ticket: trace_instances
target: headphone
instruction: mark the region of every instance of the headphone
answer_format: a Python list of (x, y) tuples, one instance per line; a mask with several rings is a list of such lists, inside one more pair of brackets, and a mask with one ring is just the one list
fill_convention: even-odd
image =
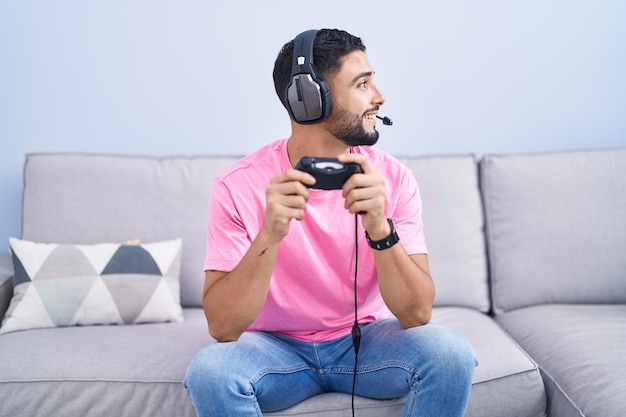
[(313, 46), (318, 30), (309, 30), (299, 34), (294, 40), (293, 61), (291, 75), (291, 80), (286, 90), (286, 100), (289, 113), (296, 122), (302, 124), (311, 124), (324, 121), (330, 114), (332, 106), (330, 88), (324, 79), (317, 74), (314, 67)]

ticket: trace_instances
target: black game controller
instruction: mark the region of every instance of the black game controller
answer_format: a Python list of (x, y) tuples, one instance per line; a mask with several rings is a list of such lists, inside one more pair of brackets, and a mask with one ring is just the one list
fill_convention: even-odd
[(306, 185), (310, 188), (328, 190), (336, 190), (341, 189), (350, 176), (356, 173), (363, 173), (361, 166), (356, 163), (343, 163), (335, 158), (309, 157), (302, 157), (296, 164), (294, 168), (308, 173), (315, 177), (316, 181), (315, 185)]

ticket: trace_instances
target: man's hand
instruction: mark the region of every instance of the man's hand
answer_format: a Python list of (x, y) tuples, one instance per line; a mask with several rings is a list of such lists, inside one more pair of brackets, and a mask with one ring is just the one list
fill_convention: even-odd
[(264, 223), (262, 229), (270, 236), (272, 240), (279, 241), (287, 235), (291, 219), (301, 220), (305, 218), (306, 204), (310, 196), (309, 190), (304, 184), (311, 185), (315, 183), (315, 178), (307, 173), (293, 169), (289, 169), (281, 173), (272, 179), (266, 191), (266, 214)]
[(366, 156), (362, 154), (344, 153), (337, 158), (344, 163), (358, 163), (363, 170), (363, 174), (353, 174), (343, 186), (343, 195), (345, 199), (345, 207), (352, 213), (361, 213), (363, 227), (374, 240), (382, 239), (389, 235), (390, 231), (385, 212), (386, 198), (386, 187), (385, 182)]

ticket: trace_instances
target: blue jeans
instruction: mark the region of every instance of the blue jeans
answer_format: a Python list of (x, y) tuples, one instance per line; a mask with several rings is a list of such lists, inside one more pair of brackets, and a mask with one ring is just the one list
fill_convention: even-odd
[[(211, 344), (198, 352), (189, 367), (184, 383), (199, 417), (260, 417), (262, 413), (285, 409), (313, 396), (327, 392), (351, 393), (355, 358), (351, 335), (325, 342), (304, 342), (269, 333), (247, 331), (235, 342)], [(380, 399), (389, 399), (407, 395), (403, 416), (443, 416), (448, 417), (463, 416), (468, 402), (473, 374), (476, 363), (473, 349), (461, 333), (433, 324), (405, 330), (394, 317), (362, 326), (355, 392), (358, 396)]]

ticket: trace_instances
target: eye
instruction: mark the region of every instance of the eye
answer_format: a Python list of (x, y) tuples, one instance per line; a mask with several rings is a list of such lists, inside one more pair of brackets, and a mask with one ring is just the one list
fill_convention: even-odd
[(368, 81), (366, 80), (362, 80), (358, 85), (359, 88), (367, 88), (368, 84)]

